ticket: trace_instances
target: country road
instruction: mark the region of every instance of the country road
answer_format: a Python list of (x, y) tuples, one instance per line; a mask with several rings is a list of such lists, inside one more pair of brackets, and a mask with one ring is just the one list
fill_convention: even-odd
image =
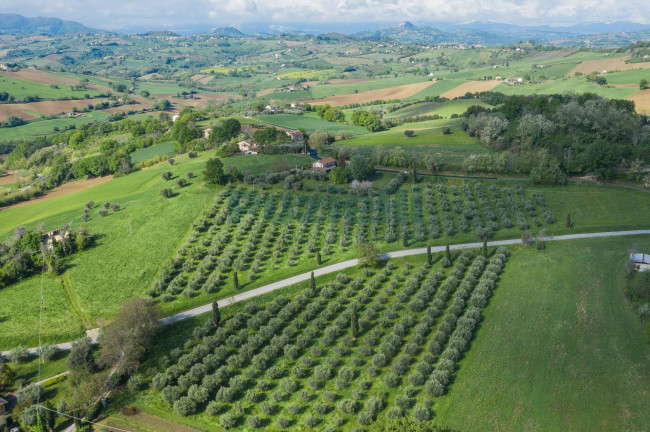
[[(220, 308), (277, 290), (310, 279), (311, 271), (301, 274), (223, 299), (219, 300), (217, 304)], [(575, 234), (545, 237), (545, 241), (555, 241), (623, 236), (650, 234), (650, 229), (645, 230), (621, 231)], [(173, 323), (211, 311), (211, 303), (160, 319), (160, 324), (165, 325)], [(315, 276), (320, 276), (358, 265), (358, 260), (354, 259), (323, 267), (317, 268), (313, 270)], [(387, 258), (396, 258), (427, 253), (425, 248), (417, 248), (386, 253), (381, 256)], [(488, 243), (491, 247), (517, 244), (521, 243), (521, 238), (493, 241)], [(454, 250), (472, 248), (482, 248), (483, 242), (450, 245), (450, 249)], [(60, 350), (68, 350), (71, 346), (71, 342), (55, 344)], [(446, 246), (437, 246), (431, 248), (432, 253), (443, 252)], [(29, 348), (28, 351), (32, 354), (36, 354), (37, 348)], [(98, 334), (98, 329), (92, 329), (89, 333)], [(2, 356), (8, 355), (9, 351), (1, 351)], [(96, 336), (92, 336), (91, 340), (96, 343)]]

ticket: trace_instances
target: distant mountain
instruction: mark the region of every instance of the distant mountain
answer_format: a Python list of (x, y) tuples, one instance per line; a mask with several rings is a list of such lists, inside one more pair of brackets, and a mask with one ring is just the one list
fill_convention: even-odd
[(211, 30), (210, 33), (215, 35), (227, 37), (245, 37), (244, 33), (233, 27), (226, 27), (224, 28), (216, 28)]
[(624, 22), (606, 24), (594, 23), (563, 27), (538, 26), (528, 27), (506, 24), (487, 22), (477, 22), (465, 24), (458, 24), (440, 23), (443, 29), (426, 26), (417, 26), (409, 22), (404, 22), (396, 26), (382, 29), (364, 31), (352, 35), (363, 40), (392, 41), (426, 44), (454, 43), (488, 45), (507, 45), (523, 41), (534, 41), (541, 44), (551, 44), (565, 46), (571, 45), (601, 47), (607, 47), (627, 45), (638, 40), (650, 40), (650, 26)]
[(103, 31), (89, 28), (77, 22), (45, 17), (29, 18), (16, 14), (0, 14), (0, 34), (27, 34), (54, 35), (72, 33), (102, 33)]

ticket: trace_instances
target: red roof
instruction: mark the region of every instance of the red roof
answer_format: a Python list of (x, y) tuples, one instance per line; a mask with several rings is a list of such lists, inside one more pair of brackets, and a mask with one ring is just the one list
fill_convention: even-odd
[(336, 161), (335, 159), (331, 157), (327, 157), (327, 158), (322, 159), (318, 161), (320, 163), (324, 165), (331, 164), (331, 163), (335, 163)]
[(302, 136), (302, 133), (298, 131), (290, 131), (286, 133), (290, 134), (288, 135), (295, 136)]

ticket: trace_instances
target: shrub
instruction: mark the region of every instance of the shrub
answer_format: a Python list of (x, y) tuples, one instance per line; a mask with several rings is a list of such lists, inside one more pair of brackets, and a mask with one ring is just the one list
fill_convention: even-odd
[(161, 176), (163, 179), (168, 181), (169, 180), (173, 177), (173, 175), (171, 171), (166, 171), (161, 173)]
[(372, 421), (373, 420), (372, 416), (369, 412), (365, 411), (362, 411), (357, 418), (358, 423), (362, 425), (369, 425)]
[(184, 396), (177, 399), (174, 403), (173, 407), (175, 412), (180, 415), (185, 416), (189, 415), (195, 412), (197, 407), (195, 402), (188, 397)]
[(222, 415), (221, 416), (219, 420), (220, 425), (225, 429), (229, 429), (233, 428), (236, 424), (236, 417), (232, 414), (230, 413), (226, 413)]
[(177, 185), (181, 188), (187, 185), (188, 183), (186, 179), (182, 178), (181, 178), (177, 181)]
[(160, 193), (162, 197), (168, 198), (172, 197), (173, 193), (172, 189), (170, 188), (163, 188)]
[(127, 385), (128, 389), (134, 392), (139, 390), (143, 388), (144, 384), (144, 380), (142, 376), (138, 374), (136, 374), (131, 377), (128, 381)]
[(254, 415), (252, 415), (248, 417), (246, 421), (248, 426), (252, 428), (259, 428), (262, 424), (260, 418)]
[(428, 395), (432, 397), (437, 397), (442, 396), (443, 393), (444, 395), (444, 387), (437, 379), (433, 378), (427, 381), (425, 385), (425, 390)]
[(413, 417), (416, 421), (420, 422), (427, 421), (431, 419), (431, 411), (421, 403), (418, 403), (415, 407), (413, 411)]
[(10, 362), (17, 363), (23, 363), (29, 360), (29, 354), (28, 349), (22, 346), (18, 346), (10, 351), (7, 356)]
[(108, 211), (104, 209), (102, 209), (98, 211), (98, 214), (102, 217), (104, 217), (108, 215)]
[(285, 428), (289, 427), (291, 421), (284, 417), (278, 417), (277, 422), (278, 426), (281, 428)]
[(352, 399), (346, 398), (347, 399), (342, 399), (337, 405), (337, 409), (343, 413), (346, 414), (352, 414), (356, 412), (358, 408), (358, 403)]
[(389, 373), (389, 374), (384, 375), (383, 380), (386, 385), (391, 388), (394, 388), (398, 386), (400, 382), (399, 377), (393, 373)]

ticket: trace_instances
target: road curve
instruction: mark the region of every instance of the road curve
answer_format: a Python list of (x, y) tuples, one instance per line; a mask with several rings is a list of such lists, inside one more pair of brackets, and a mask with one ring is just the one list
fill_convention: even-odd
[[(220, 308), (280, 289), (310, 279), (311, 271), (231, 296), (217, 301)], [(545, 241), (554, 241), (638, 235), (650, 234), (650, 229), (644, 230), (620, 231), (562, 235), (545, 237)], [(209, 303), (180, 313), (163, 318), (159, 323), (166, 325), (170, 324), (211, 311), (213, 305)], [(317, 268), (313, 270), (315, 276), (320, 276), (358, 265), (358, 259), (354, 259), (323, 267)], [(396, 258), (422, 254), (426, 254), (426, 248), (417, 248), (386, 253), (381, 256), (387, 258)], [(503, 246), (521, 243), (521, 239), (499, 240), (488, 242), (488, 246)], [(481, 242), (450, 245), (452, 250), (483, 247)], [(55, 345), (62, 350), (68, 350), (71, 346), (71, 341)], [(431, 248), (432, 253), (445, 251), (445, 246), (436, 246)], [(36, 354), (37, 348), (29, 348), (28, 351), (32, 354)], [(2, 356), (8, 355), (9, 351), (1, 351)], [(96, 342), (96, 337), (92, 337), (91, 341)]]

